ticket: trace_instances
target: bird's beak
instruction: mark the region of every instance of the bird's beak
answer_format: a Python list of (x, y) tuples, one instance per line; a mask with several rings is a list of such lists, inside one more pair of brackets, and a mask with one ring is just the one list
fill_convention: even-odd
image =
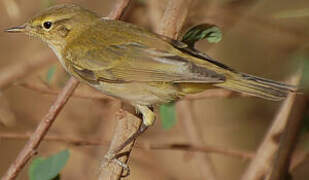
[(11, 33), (16, 33), (25, 32), (26, 30), (26, 25), (25, 24), (20, 26), (10, 28), (3, 31)]

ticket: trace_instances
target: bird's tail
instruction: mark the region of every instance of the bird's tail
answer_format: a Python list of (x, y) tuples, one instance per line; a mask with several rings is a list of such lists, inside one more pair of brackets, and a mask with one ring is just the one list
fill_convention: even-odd
[(270, 100), (277, 101), (282, 100), (287, 96), (289, 92), (293, 92), (297, 91), (297, 87), (274, 81), (246, 74), (240, 73), (232, 76), (232, 78), (227, 78), (225, 82), (216, 84), (216, 86), (239, 92), (244, 93), (255, 96)]

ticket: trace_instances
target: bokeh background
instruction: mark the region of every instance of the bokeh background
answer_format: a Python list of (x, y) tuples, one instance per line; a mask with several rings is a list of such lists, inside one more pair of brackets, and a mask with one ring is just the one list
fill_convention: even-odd
[[(203, 23), (216, 24), (223, 31), (223, 40), (217, 44), (210, 44), (206, 41), (200, 41), (196, 46), (200, 50), (240, 71), (286, 82), (300, 66), (300, 61), (305, 59), (309, 25), (308, 21), (309, 7), (309, 2), (305, 0), (292, 1), (288, 0), (195, 0), (193, 4), (185, 25), (184, 30), (191, 26)], [(232, 148), (247, 151), (255, 151), (262, 140), (281, 103), (273, 102), (250, 97), (235, 97), (228, 99), (221, 98), (196, 100), (192, 102), (194, 121), (197, 125), (205, 144), (215, 146)], [(55, 90), (61, 89), (69, 77), (52, 54), (52, 61), (32, 72), (12, 85), (0, 91), (0, 134), (15, 133), (25, 134), (33, 131), (41, 118), (45, 115), (56, 96), (42, 93), (24, 87), (23, 84), (29, 84)], [(72, 97), (58, 117), (49, 134), (66, 137), (111, 140), (115, 126), (114, 115), (120, 108), (119, 101), (87, 99)], [(195, 153), (171, 150), (143, 150), (135, 148), (130, 159), (131, 175), (128, 179), (171, 179), (206, 179), (202, 175), (200, 162)], [(39, 156), (47, 156), (58, 152), (64, 149), (69, 149), (71, 153), (70, 159), (60, 175), (64, 179), (96, 179), (99, 171), (98, 167), (109, 146), (75, 146), (57, 142), (43, 142), (39, 149)], [(44, 43), (20, 34), (8, 34), (0, 31), (0, 69), (2, 70), (27, 60), (45, 58), (51, 51)], [(51, 5), (73, 1), (55, 0), (0, 0), (0, 29), (3, 29), (21, 24), (37, 12)], [(167, 4), (167, 0), (137, 0), (130, 8), (124, 20), (140, 25), (153, 31), (157, 29), (161, 19), (162, 13)], [(176, 125), (166, 131), (159, 120), (137, 142), (158, 144), (167, 143), (190, 143), (187, 136), (185, 119), (178, 114)], [(239, 179), (250, 161), (220, 154), (211, 154), (210, 156), (220, 179), (229, 180)], [(26, 141), (18, 139), (0, 139), (0, 176), (4, 173), (24, 145)], [(75, 2), (94, 11), (103, 16), (107, 15), (113, 7), (115, 1), (111, 0), (76, 0)], [(298, 180), (309, 179), (309, 162), (307, 161), (293, 171), (293, 179)], [(301, 134), (300, 149), (306, 152), (306, 130)], [(78, 91), (86, 94), (94, 91), (86, 85), (80, 85)], [(18, 179), (28, 179), (28, 165)]]

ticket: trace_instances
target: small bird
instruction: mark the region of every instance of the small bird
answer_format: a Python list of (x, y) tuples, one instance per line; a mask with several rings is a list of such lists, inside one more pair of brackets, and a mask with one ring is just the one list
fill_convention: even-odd
[(282, 83), (238, 72), (231, 68), (211, 58), (198, 50), (191, 48), (185, 43), (151, 32), (135, 25), (116, 20), (112, 20), (100, 17), (95, 13), (75, 4), (65, 4), (51, 7), (37, 14), (24, 24), (20, 26), (7, 29), (6, 32), (21, 32), (39, 38), (48, 44), (54, 52), (67, 72), (81, 81), (85, 82), (106, 94), (119, 98), (132, 104), (143, 116), (143, 127), (148, 127), (154, 123), (155, 115), (149, 107), (178, 100), (186, 95), (201, 92), (207, 89), (218, 87), (266, 99), (276, 101), (284, 99), (289, 92), (296, 91), (296, 87)]

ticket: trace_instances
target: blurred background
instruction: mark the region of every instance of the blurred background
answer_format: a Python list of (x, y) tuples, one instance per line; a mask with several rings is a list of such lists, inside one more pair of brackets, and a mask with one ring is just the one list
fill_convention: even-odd
[[(288, 0), (194, 0), (184, 30), (197, 24), (208, 23), (217, 25), (223, 33), (223, 37), (220, 43), (210, 44), (206, 41), (200, 41), (197, 45), (198, 49), (240, 71), (280, 81), (287, 82), (301, 65), (301, 61), (306, 60), (307, 41), (309, 33), (309, 2), (305, 0), (292, 1)], [(49, 6), (72, 1), (58, 0), (0, 0), (0, 69), (4, 71), (12, 71), (15, 64), (34, 61), (41, 58), (50, 59), (26, 76), (0, 91), (0, 135), (14, 133), (25, 134), (33, 132), (41, 118), (45, 115), (56, 96), (44, 93), (39, 89), (45, 89), (55, 92), (61, 89), (69, 77), (64, 71), (51, 51), (44, 43), (21, 34), (8, 34), (1, 31), (7, 28), (21, 24), (37, 12)], [(223, 147), (252, 152), (256, 150), (262, 140), (280, 105), (280, 102), (273, 102), (251, 97), (236, 97), (228, 99), (220, 98), (196, 100), (191, 102), (194, 116), (194, 121), (203, 140), (207, 145)], [(102, 139), (108, 142), (112, 137), (115, 126), (114, 115), (120, 108), (120, 102), (108, 99), (89, 99), (72, 97), (58, 117), (48, 135), (55, 136), (89, 139)], [(126, 179), (197, 179), (204, 179), (200, 166), (201, 162), (196, 153), (172, 150), (143, 150), (135, 147), (130, 159), (131, 175)], [(64, 143), (45, 141), (41, 145), (38, 151), (40, 156), (47, 156), (68, 148), (71, 153), (69, 160), (61, 174), (62, 179), (96, 179), (98, 172), (98, 167), (109, 145), (99, 146), (75, 146)], [(158, 28), (167, 0), (137, 0), (130, 7), (124, 20), (134, 23), (154, 31)], [(187, 132), (186, 118), (178, 113), (176, 124), (168, 129), (162, 128), (162, 121), (157, 121), (155, 125), (139, 138), (137, 142), (154, 144), (175, 143), (190, 143)], [(219, 178), (233, 180), (239, 179), (250, 161), (242, 158), (213, 153), (210, 156)], [(15, 138), (2, 138), (0, 142), (0, 176), (5, 172), (25, 143), (27, 139)], [(104, 16), (108, 15), (116, 1), (110, 0), (76, 0), (75, 2)], [(304, 180), (309, 178), (309, 161), (305, 161), (291, 172), (294, 180)], [(298, 148), (305, 154), (309, 151), (307, 131), (303, 130)], [(81, 84), (77, 91), (84, 94), (91, 94), (94, 90), (85, 85)], [(18, 179), (28, 179), (28, 165)]]

